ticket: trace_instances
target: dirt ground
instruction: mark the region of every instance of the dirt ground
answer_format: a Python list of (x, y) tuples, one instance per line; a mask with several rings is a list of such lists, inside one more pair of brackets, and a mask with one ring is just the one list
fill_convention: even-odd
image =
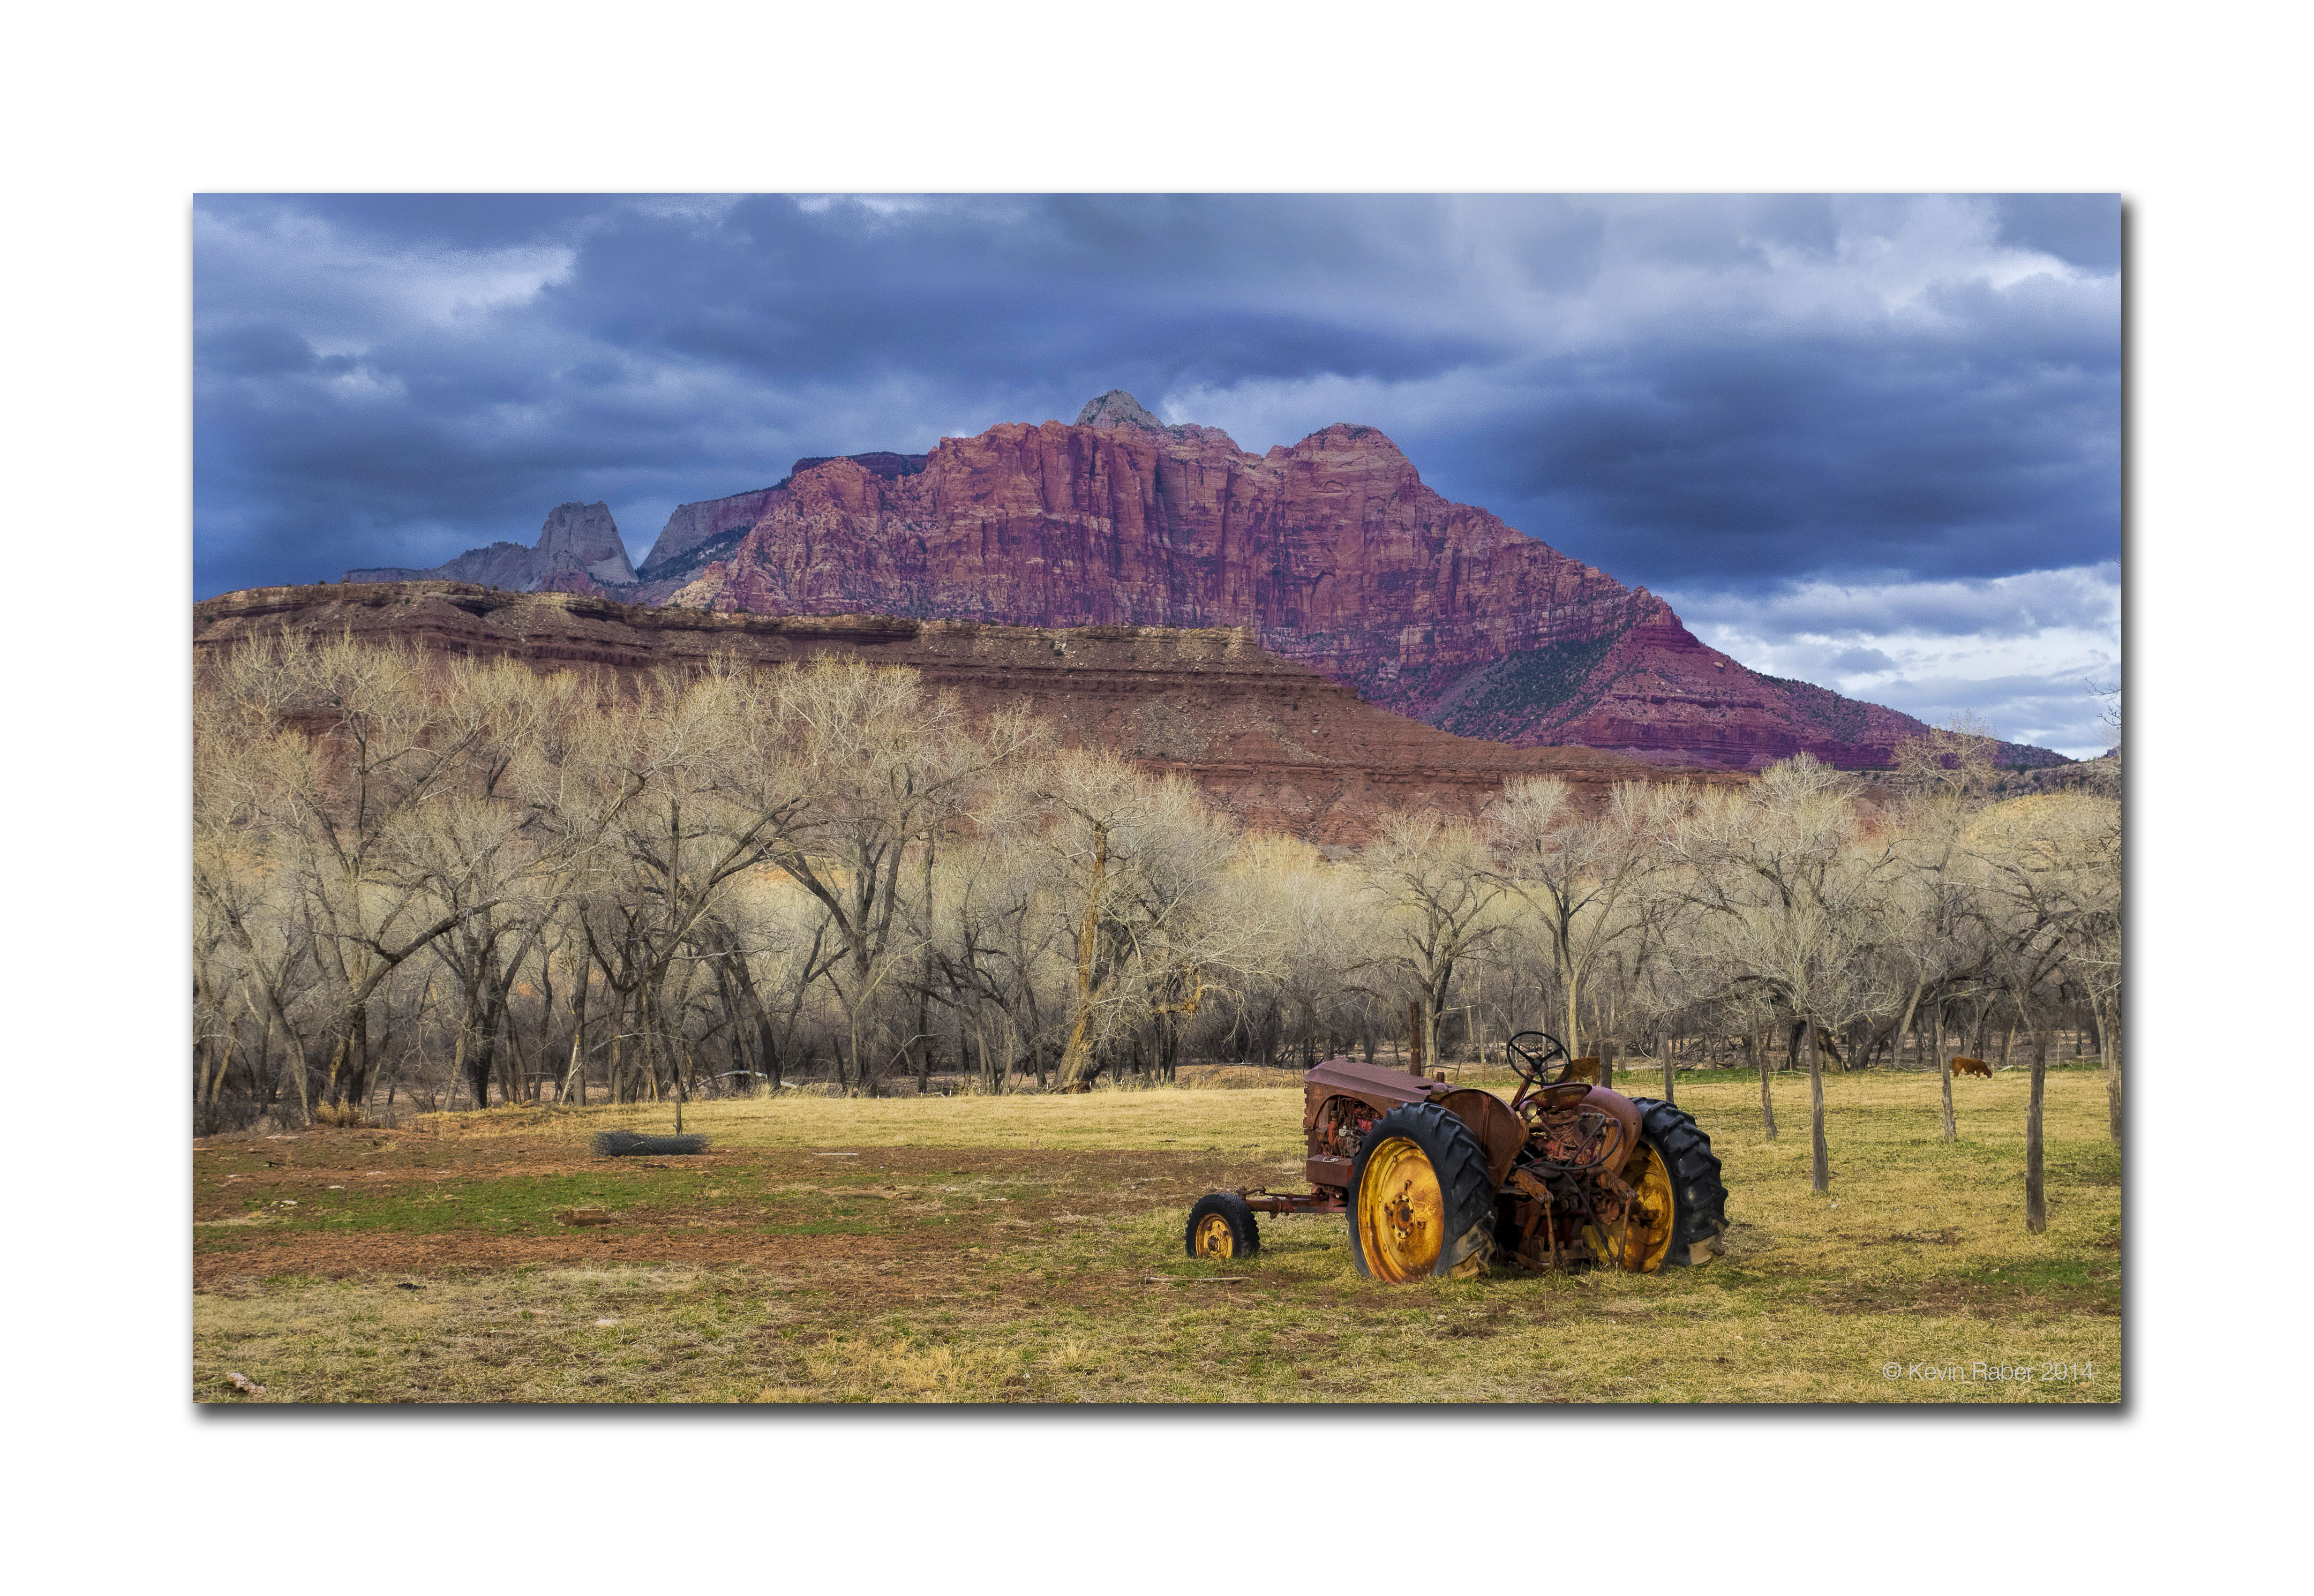
[(1933, 1078), (1848, 1078), (1827, 1082), (1833, 1192), (1808, 1192), (1805, 1089), (1782, 1085), (1778, 1142), (1761, 1134), (1755, 1080), (1697, 1077), (1679, 1088), (1727, 1162), (1732, 1228), (1723, 1257), (1652, 1277), (1498, 1274), (1479, 1280), (1383, 1289), (1356, 1276), (1340, 1218), (1265, 1219), (1260, 1255), (1224, 1268), (1182, 1256), (1182, 1215), (1206, 1190), (1297, 1182), (1300, 1094), (1290, 1089), (1112, 1092), (1073, 1098), (864, 1100), (806, 1098), (693, 1106), (686, 1125), (712, 1138), (697, 1158), (594, 1159), (591, 1134), (618, 1125), (668, 1130), (666, 1109), (516, 1110), (428, 1119), (412, 1127), (212, 1137), (193, 1153), (194, 1394), (199, 1401), (385, 1402), (760, 1401), (2116, 1401), (2121, 1390), (2120, 1157), (2103, 1133), (2102, 1082), (2087, 1071), (2056, 1071), (2050, 1080), (2050, 1231), (2032, 1238), (2021, 1227), (2022, 1080), (1968, 1082), (1958, 1142), (1936, 1137)]
[[(445, 1145), (423, 1133), (315, 1130), (256, 1147), (219, 1137), (201, 1144), (195, 1205), (195, 1288), (204, 1292), (243, 1277), (305, 1276), (319, 1279), (611, 1261), (776, 1266), (811, 1260), (905, 1261), (913, 1274), (941, 1274), (958, 1251), (1082, 1206), (1108, 1210), (1126, 1202), (1186, 1208), (1201, 1194), (1244, 1180), (1247, 1165), (1210, 1154), (888, 1149), (824, 1152), (717, 1149), (683, 1159), (592, 1160), (567, 1144), (514, 1138)], [(416, 1231), (336, 1225), (345, 1212), (375, 1204), (440, 1204), (494, 1186), (473, 1226)], [(596, 1206), (618, 1200), (607, 1225), (574, 1225), (555, 1216), (554, 1208)], [(832, 1213), (866, 1220), (815, 1233)], [(501, 1189), (516, 1180), (543, 1183), (531, 1191)]]

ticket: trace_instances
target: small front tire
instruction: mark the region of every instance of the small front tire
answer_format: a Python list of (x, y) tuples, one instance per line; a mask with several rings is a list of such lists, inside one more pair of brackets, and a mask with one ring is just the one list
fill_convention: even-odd
[(1245, 1199), (1235, 1193), (1218, 1192), (1200, 1199), (1191, 1210), (1184, 1235), (1188, 1257), (1229, 1261), (1250, 1257), (1259, 1251), (1259, 1236), (1255, 1217)]

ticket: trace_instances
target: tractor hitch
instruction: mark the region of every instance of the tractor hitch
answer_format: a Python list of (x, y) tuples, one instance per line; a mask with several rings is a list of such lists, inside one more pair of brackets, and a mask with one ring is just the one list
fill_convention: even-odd
[(1347, 1212), (1347, 1195), (1343, 1190), (1324, 1188), (1310, 1193), (1275, 1193), (1263, 1188), (1239, 1188), (1237, 1194), (1252, 1212), (1280, 1215), (1291, 1213), (1339, 1213)]

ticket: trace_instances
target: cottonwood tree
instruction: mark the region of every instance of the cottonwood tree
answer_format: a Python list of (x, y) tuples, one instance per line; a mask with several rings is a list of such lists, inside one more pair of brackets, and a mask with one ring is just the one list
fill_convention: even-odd
[[(259, 1107), (273, 1103), (284, 1082), (273, 1057), (277, 1036), (294, 1056), (302, 1028), (288, 1017), (303, 1009), (318, 978), (297, 909), (297, 892), (236, 816), (219, 783), (196, 797), (192, 844), (197, 1033), (208, 1049), (197, 1100), (208, 1121), (216, 1120), (219, 1098), (237, 1061), (247, 1092)], [(197, 757), (197, 772), (218, 779), (223, 763), (213, 746)]]
[(829, 966), (843, 956), (825, 908), (779, 872), (759, 871), (736, 879), (716, 914), (704, 922), (694, 938), (696, 957), (706, 964), (734, 1035), (733, 1053), (745, 1076), (780, 1088), (792, 1057), (808, 1004)]
[(1657, 1058), (1665, 1101), (1676, 1101), (1672, 1027), (1695, 1007), (1701, 993), (1694, 971), (1687, 962), (1686, 922), (1697, 913), (1682, 872), (1666, 856), (1659, 839), (1674, 828), (1686, 795), (1680, 794), (1657, 822), (1654, 863), (1621, 908), (1635, 924), (1621, 950), (1630, 956), (1630, 968), (1623, 981), (1622, 1002), (1634, 1022), (1645, 1027)]
[(2052, 1039), (2053, 985), (2078, 948), (2098, 946), (2106, 929), (2095, 923), (2106, 897), (2098, 877), (2117, 859), (2118, 807), (2110, 800), (2075, 792), (2026, 797), (1993, 806), (1971, 824), (1966, 840), (1984, 872), (1994, 973), (2032, 1034), (2032, 1059), (2027, 1123), (2026, 1217), (2028, 1232), (2044, 1232), (2047, 1218), (2044, 1177), (2044, 1109), (2046, 1063)]
[(560, 772), (543, 754), (560, 745), (570, 722), (595, 712), (594, 698), (569, 675), (543, 675), (504, 660), (457, 666), (444, 691), (481, 730), (470, 747), (464, 778), (436, 798), (409, 842), (436, 905), (452, 923), (431, 948), (457, 984), (462, 1002), (451, 1073), (464, 1080), (477, 1107), (488, 1106), (490, 1083), (501, 1075), (508, 1101), (518, 1093), (521, 1071), (517, 1056), (502, 1061), (497, 1045), (503, 1030), (510, 1048), (519, 1048), (517, 1028), (508, 1023), (512, 988), (552, 928), (584, 839), (559, 821), (552, 805), (564, 792)]
[(1815, 1184), (1828, 1183), (1818, 1036), (1857, 1023), (1900, 1038), (1921, 1018), (1941, 1070), (1947, 1015), (1983, 1028), (2014, 1012), (2045, 1059), (2049, 1027), (2077, 1014), (2098, 1033), (2115, 1135), (2121, 1112), (2119, 807), (2072, 795), (2009, 806), (1965, 772), (1983, 738), (1951, 727), (1891, 777), (1899, 795), (1862, 812), (1831, 772), (1795, 760), (1738, 792), (1620, 794), (1593, 820), (1546, 789), (1512, 793), (1481, 833), (1435, 816), (1391, 816), (1360, 856), (1329, 865), (1304, 843), (1241, 835), (1184, 784), (1157, 781), (1108, 756), (1009, 745), (911, 682), (862, 667), (530, 672), (308, 636), (264, 638), (203, 658), (195, 690), (193, 1089), (201, 1122), (289, 1106), (358, 1105), (406, 1088), (427, 1107), (523, 1087), (562, 1060), (564, 1102), (599, 1068), (619, 1098), (808, 1074), (825, 1061), (851, 1089), (873, 1089), (885, 1061), (908, 1048), (924, 1090), (934, 1036), (990, 1089), (1060, 1063), (1066, 1083), (1190, 1050), (1329, 1048), (1420, 995), (1432, 1058), (1458, 1004), (1489, 1029), (1556, 1011), (1576, 1042), (1627, 1029), (1742, 1037), (1775, 1133), (1767, 1027), (1785, 1027), (1810, 1071)]
[[(359, 1102), (370, 1078), (369, 1004), (387, 978), (480, 904), (444, 912), (441, 864), (420, 845), (433, 807), (471, 777), (470, 761), (489, 732), (479, 699), (458, 689), (474, 666), (427, 660), (405, 645), (376, 646), (286, 631), (248, 641), (208, 666), (195, 701), (196, 825), (230, 826), (290, 883), (320, 994), (308, 1028), (278, 1006), (272, 1017), (296, 1042), (300, 1106), (311, 1116), (310, 1077), (322, 1059), (334, 1099)], [(252, 928), (226, 914), (228, 930), (252, 958), (259, 957)], [(231, 895), (213, 875), (195, 883), (221, 908)]]
[(197, 1044), (196, 1105), (204, 1124), (217, 1126), (220, 1098), (235, 1071), (252, 1103), (261, 1108), (275, 1101), (283, 1084), (273, 1050), (277, 1035), (294, 1045), (297, 1032), (281, 1019), (301, 1006), (315, 978), (291, 896), (278, 873), (234, 832), (198, 809), (193, 838), (195, 1018)]
[(1382, 912), (1378, 964), (1395, 972), (1405, 987), (1422, 1001), (1422, 1056), (1435, 1060), (1439, 1016), (1447, 1003), (1457, 969), (1504, 929), (1500, 907), (1507, 889), (1478, 829), (1426, 811), (1393, 813), (1383, 817), (1377, 837), (1357, 857), (1368, 896)]
[(806, 796), (796, 823), (768, 856), (823, 905), (843, 957), (826, 971), (844, 1012), (852, 1080), (871, 1093), (884, 1061), (879, 1045), (863, 1054), (871, 1016), (904, 960), (922, 950), (896, 946), (894, 934), (909, 927), (901, 912), (903, 864), (912, 847), (918, 852), (921, 892), (931, 892), (940, 834), (967, 801), (974, 779), (1024, 753), (1038, 737), (1035, 724), (1019, 714), (995, 716), (981, 736), (972, 734), (951, 694), (930, 695), (915, 671), (825, 656), (781, 681), (780, 716)]
[(1957, 1137), (1950, 1066), (1942, 1041), (1947, 994), (1981, 975), (1988, 968), (1984, 925), (1977, 889), (1980, 877), (1961, 839), (1994, 779), (1990, 727), (1965, 711), (1895, 749), (1895, 783), (1902, 796), (1894, 818), (1896, 837), (1886, 950), (1906, 990), (1897, 1029), (1899, 1039), (1925, 1000), (1929, 1008), (1930, 1043), (1939, 1078), (1941, 1137), (1949, 1142)]
[(1151, 779), (1104, 751), (1073, 750), (1053, 758), (1034, 786), (1049, 817), (1041, 829), (1055, 907), (1073, 930), (1068, 1018), (1058, 1076), (1064, 1089), (1097, 1074), (1096, 1049), (1148, 1018), (1196, 1013), (1209, 997), (1267, 965), (1272, 950), (1241, 895), (1232, 894), (1223, 878), (1235, 843), (1235, 829), (1204, 804), (1193, 787), (1181, 778)]
[(2124, 971), (2124, 838), (2121, 804), (2111, 803), (2084, 816), (2079, 837), (2079, 865), (2062, 886), (2073, 898), (2068, 962), (2082, 987), (2094, 1028), (2107, 1094), (2109, 1138), (2117, 1144), (2122, 1139), (2123, 1107), (2120, 1000)]
[(1047, 1022), (1038, 989), (1038, 974), (1061, 964), (1057, 949), (1064, 941), (1073, 943), (1073, 933), (1047, 905), (1050, 891), (1047, 856), (1030, 828), (1029, 812), (1015, 789), (977, 805), (973, 826), (953, 841), (943, 854), (944, 889), (934, 894), (930, 939), (937, 998), (949, 1009), (956, 1032), (958, 1054), (975, 1061), (979, 1089), (993, 1093), (1006, 1091), (1013, 1071), (1028, 1055), (1043, 1058)]
[(1361, 900), (1365, 885), (1353, 869), (1327, 863), (1313, 846), (1293, 839), (1250, 838), (1232, 865), (1231, 879), (1262, 924), (1272, 928), (1276, 953), (1267, 983), (1299, 1028), (1305, 1068), (1314, 1063), (1336, 1037), (1352, 1034), (1371, 1035), (1378, 992), (1354, 973), (1373, 966), (1375, 957), (1374, 924)]
[(800, 824), (808, 800), (782, 723), (779, 673), (747, 669), (725, 658), (695, 676), (664, 667), (640, 682), (631, 694), (595, 717), (579, 760), (597, 779), (568, 790), (562, 824), (590, 843), (582, 851), (596, 866), (581, 905), (583, 936), (612, 999), (610, 1055), (614, 1100), (623, 1098), (627, 1083), (619, 1045), (631, 1036), (644, 1079), (654, 1094), (686, 1078), (667, 1002), (667, 975), (737, 879), (773, 859)]
[(1841, 776), (1803, 754), (1769, 767), (1744, 791), (1699, 793), (1674, 844), (1693, 864), (1701, 953), (1718, 966), (1718, 984), (1725, 991), (1764, 994), (1797, 1026), (1806, 1047), (1811, 1100), (1811, 1184), (1815, 1192), (1828, 1192), (1830, 1173), (1824, 1114), (1820, 1035), (1887, 1005), (1888, 993), (1877, 985), (1871, 951), (1881, 938), (1890, 855), (1885, 847), (1866, 844)]
[(1581, 1054), (1581, 1001), (1591, 976), (1610, 952), (1651, 923), (1635, 903), (1664, 859), (1658, 842), (1682, 796), (1646, 782), (1618, 784), (1601, 815), (1587, 819), (1579, 814), (1567, 783), (1554, 776), (1514, 781), (1488, 812), (1488, 831), (1500, 856), (1503, 880), (1535, 909), (1564, 997), (1564, 1042), (1570, 1054)]

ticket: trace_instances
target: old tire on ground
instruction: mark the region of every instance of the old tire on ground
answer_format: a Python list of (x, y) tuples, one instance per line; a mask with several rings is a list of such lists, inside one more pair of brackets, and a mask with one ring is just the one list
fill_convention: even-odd
[(1417, 1103), (1394, 1107), (1377, 1121), (1360, 1143), (1351, 1173), (1348, 1204), (1353, 1260), (1362, 1275), (1391, 1283), (1482, 1273), (1494, 1250), (1495, 1196), (1484, 1150), (1468, 1125), (1453, 1113), (1435, 1104)]
[(1217, 1192), (1201, 1198), (1192, 1208), (1185, 1232), (1188, 1257), (1225, 1260), (1247, 1258), (1259, 1252), (1259, 1238), (1255, 1217), (1245, 1200), (1233, 1192)]
[(1691, 1247), (1714, 1241), (1726, 1231), (1726, 1190), (1721, 1177), (1721, 1163), (1691, 1115), (1671, 1104), (1647, 1098), (1631, 1098), (1642, 1114), (1642, 1138), (1668, 1173), (1674, 1206), (1674, 1226), (1661, 1263), (1681, 1266), (1691, 1263)]

